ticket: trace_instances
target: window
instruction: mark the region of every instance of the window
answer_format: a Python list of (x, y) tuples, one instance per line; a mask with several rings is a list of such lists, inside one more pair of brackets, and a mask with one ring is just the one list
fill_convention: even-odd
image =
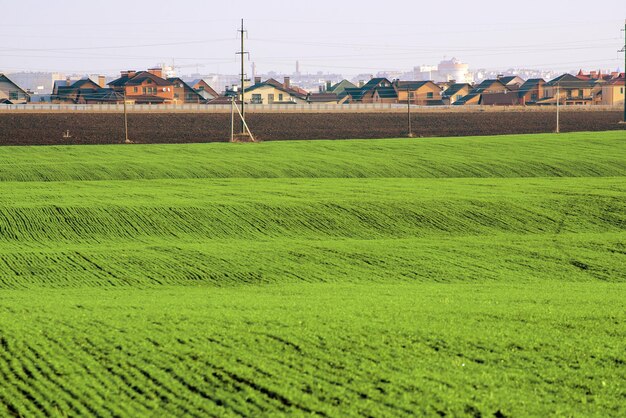
[(412, 99), (414, 98), (415, 94), (412, 90), (410, 93), (409, 91), (409, 98)]
[(578, 91), (578, 97), (583, 97), (583, 90), (581, 89), (579, 90)]
[(251, 102), (255, 104), (260, 104), (262, 103), (262, 99), (261, 94), (252, 94), (252, 98)]
[(151, 79), (147, 79), (146, 83), (147, 81), (147, 84), (151, 84), (152, 82), (152, 80)]
[(433, 97), (433, 92), (427, 92), (427, 99), (432, 99)]
[(274, 101), (274, 94), (268, 94), (268, 103), (273, 103)]
[(19, 98), (19, 92), (17, 91), (9, 91), (9, 100), (18, 100)]
[(136, 93), (138, 92), (138, 87), (134, 87), (133, 92)]
[(142, 92), (144, 95), (147, 94), (147, 89), (148, 88), (144, 87), (142, 88)]
[(460, 94), (456, 96), (456, 99), (457, 101), (462, 99), (463, 95)]

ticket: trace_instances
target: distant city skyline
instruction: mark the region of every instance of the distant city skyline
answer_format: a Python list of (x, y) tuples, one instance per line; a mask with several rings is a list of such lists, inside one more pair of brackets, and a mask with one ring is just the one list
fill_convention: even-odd
[(306, 5), (274, 0), (262, 2), (242, 1), (217, 6), (202, 1), (181, 1), (174, 4), (155, 1), (149, 4), (115, 1), (88, 3), (71, 0), (48, 2), (23, 0), (1, 3), (5, 20), (0, 28), (0, 72), (37, 71), (114, 75), (121, 70), (146, 68), (162, 63), (175, 66), (179, 74), (200, 73), (234, 74), (239, 73), (237, 28), (244, 17), (248, 33), (246, 50), (251, 53), (246, 70), (251, 77), (251, 64), (255, 63), (257, 73), (294, 73), (297, 60), (302, 73), (340, 73), (346, 76), (383, 71), (409, 71), (417, 66), (438, 64), (442, 59), (456, 57), (473, 69), (499, 69), (518, 68), (569, 71), (576, 69), (623, 69), (624, 57), (616, 51), (624, 47), (624, 23), (626, 4), (622, 1), (605, 1), (592, 8), (585, 1), (571, 1), (565, 5), (552, 2), (528, 1), (514, 5), (488, 0), (477, 8), (462, 1), (441, 5), (401, 2), (389, 7), (372, 2), (354, 1), (335, 2), (320, 0)]

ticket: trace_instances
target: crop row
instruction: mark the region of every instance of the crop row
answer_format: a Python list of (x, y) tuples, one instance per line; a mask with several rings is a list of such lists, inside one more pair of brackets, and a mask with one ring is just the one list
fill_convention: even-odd
[(366, 239), (430, 237), (511, 233), (623, 232), (626, 190), (621, 178), (587, 178), (583, 179), (489, 180), (398, 180), (390, 184), (385, 180), (256, 180), (224, 180), (217, 184), (189, 180), (137, 182), (75, 182), (70, 189), (66, 183), (6, 183), (0, 186), (0, 191), (6, 191), (0, 199), (0, 242), (28, 244), (95, 243), (106, 241), (133, 241), (151, 238), (204, 239), (208, 240), (229, 239)]
[(209, 144), (66, 147), (0, 147), (0, 181), (49, 181), (182, 178), (364, 178), (369, 177), (384, 178), (551, 177), (626, 176), (626, 143), (622, 132), (604, 132), (555, 135), (523, 135), (511, 137), (449, 138), (412, 139), (375, 141), (304, 141), (250, 144)]
[(525, 236), (510, 235), (439, 239), (365, 240), (340, 240), (324, 242), (278, 240), (260, 241), (227, 241), (175, 242), (163, 241), (62, 246), (49, 249), (3, 248), (0, 254), (0, 289), (29, 288), (106, 288), (123, 287), (127, 289), (176, 285), (211, 287), (317, 282), (351, 283), (454, 282), (480, 283), (486, 281), (524, 282), (529, 280), (590, 281), (625, 282), (626, 277), (623, 265), (626, 245), (623, 232), (614, 234), (576, 234)]
[[(213, 416), (284, 414), (335, 416), (446, 414), (457, 415), (476, 410), (507, 415), (532, 414), (555, 410), (564, 415), (602, 410), (614, 416), (622, 412), (624, 370), (616, 363), (623, 359), (620, 325), (625, 319), (622, 304), (623, 289), (614, 285), (551, 283), (535, 283), (536, 293), (516, 284), (474, 286), (458, 285), (310, 285), (207, 290), (186, 288), (138, 292), (116, 291), (11, 292), (4, 295), (0, 311), (0, 376), (0, 412), (33, 416), (66, 415), (146, 415), (150, 413)], [(607, 314), (597, 315), (599, 304)], [(598, 380), (586, 379), (591, 372)], [(557, 384), (558, 397), (552, 392)], [(532, 395), (536, 402), (525, 401)], [(25, 319), (12, 321), (16, 315)]]

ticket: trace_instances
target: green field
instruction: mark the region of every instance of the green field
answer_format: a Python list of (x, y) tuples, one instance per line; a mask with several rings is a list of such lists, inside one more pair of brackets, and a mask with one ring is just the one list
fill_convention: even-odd
[(44, 147), (0, 147), (0, 416), (348, 416), (626, 416), (626, 136), (619, 132), (460, 138), (286, 142), (277, 143)]

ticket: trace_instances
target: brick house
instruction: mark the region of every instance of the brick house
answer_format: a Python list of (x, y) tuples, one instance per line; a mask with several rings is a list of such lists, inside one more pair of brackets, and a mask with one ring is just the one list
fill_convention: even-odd
[(407, 100), (412, 104), (424, 106), (429, 105), (442, 105), (442, 90), (438, 85), (431, 81), (395, 81), (394, 86), (397, 92), (397, 102), (407, 104)]
[(371, 80), (360, 87), (352, 88), (345, 88), (345, 93), (350, 96), (349, 101), (351, 103), (396, 103), (398, 99), (397, 91), (392, 82), (385, 78), (372, 78)]
[(178, 104), (189, 103), (195, 104), (206, 103), (207, 100), (201, 95), (193, 88), (178, 77), (166, 79), (173, 84), (174, 98), (174, 103)]
[(625, 79), (622, 74), (622, 77), (613, 79), (609, 81), (602, 85), (602, 105), (617, 106), (623, 106), (624, 104), (626, 88), (625, 83)]
[(170, 81), (162, 77), (162, 70), (159, 68), (155, 68), (138, 72), (132, 70), (121, 72), (121, 77), (107, 84), (116, 92), (125, 95), (127, 101), (139, 104), (167, 104), (174, 103), (174, 84)]
[(483, 100), (487, 95), (500, 94), (504, 93), (507, 94), (511, 91), (504, 83), (497, 79), (487, 79), (476, 86), (464, 97), (454, 103), (454, 105), (473, 105), (482, 104)]
[(187, 83), (187, 84), (207, 101), (209, 101), (219, 97), (220, 96), (205, 80), (201, 79), (197, 79), (192, 81)]
[(460, 100), (464, 97), (469, 94), (473, 87), (468, 83), (453, 83), (446, 89), (444, 91), (442, 95), (442, 99), (445, 105), (450, 105)]
[(542, 105), (552, 105), (556, 104), (557, 96), (561, 104), (566, 105), (593, 105), (602, 103), (602, 85), (606, 82), (596, 79), (589, 79), (591, 80), (582, 79), (566, 73), (544, 84), (544, 91), (543, 98), (539, 99), (535, 104)]
[(533, 104), (542, 98), (544, 94), (544, 86), (546, 83), (545, 79), (540, 78), (536, 79), (530, 79), (525, 82), (521, 86), (518, 91), (518, 95), (520, 99), (520, 104), (524, 105), (527, 104)]

